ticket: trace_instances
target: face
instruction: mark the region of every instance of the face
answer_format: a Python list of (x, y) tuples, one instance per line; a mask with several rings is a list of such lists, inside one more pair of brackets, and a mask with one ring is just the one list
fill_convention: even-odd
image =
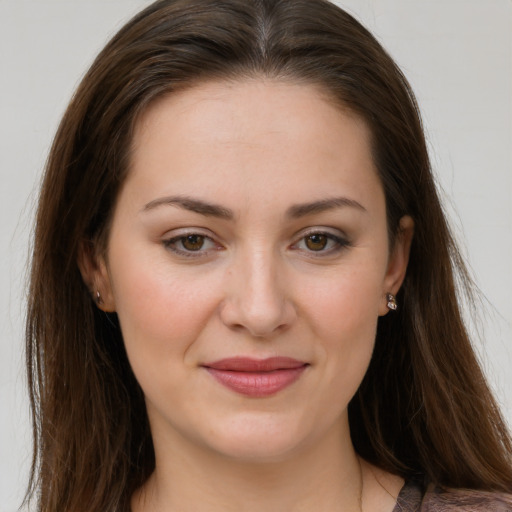
[(276, 460), (316, 444), (334, 432), (348, 439), (347, 406), (363, 378), (372, 354), (378, 317), (387, 313), (386, 292), (397, 292), (405, 272), (411, 229), (406, 218), (394, 248), (389, 248), (384, 195), (371, 155), (367, 126), (358, 117), (335, 106), (315, 87), (255, 80), (237, 83), (209, 83), (163, 98), (146, 112), (136, 128), (131, 167), (116, 204), (106, 255), (97, 262), (88, 277), (102, 293), (104, 310), (117, 311), (130, 363), (144, 392), (157, 454), (160, 441), (182, 442), (234, 458)]

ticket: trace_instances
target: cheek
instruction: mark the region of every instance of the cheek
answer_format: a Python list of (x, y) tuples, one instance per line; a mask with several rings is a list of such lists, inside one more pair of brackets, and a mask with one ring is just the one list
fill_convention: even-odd
[(311, 282), (307, 288), (309, 293), (304, 294), (304, 313), (307, 317), (315, 338), (322, 341), (318, 346), (318, 360), (324, 365), (325, 371), (322, 378), (326, 387), (334, 396), (328, 395), (334, 402), (346, 405), (356, 391), (365, 374), (372, 355), (375, 339), (379, 307), (381, 300), (381, 273), (378, 267), (365, 266), (361, 268), (355, 266), (344, 270), (339, 269), (328, 278)]
[[(182, 361), (187, 351), (204, 327), (216, 306), (215, 286), (210, 283), (200, 283), (201, 279), (194, 278), (171, 268), (159, 258), (139, 258), (133, 253), (122, 260), (118, 259), (112, 278), (116, 307), (127, 352), (134, 368), (147, 366), (153, 368), (157, 365)], [(142, 260), (145, 264), (139, 265)]]
[(303, 301), (313, 324), (317, 326), (332, 337), (339, 336), (343, 331), (358, 330), (365, 331), (365, 327), (369, 324), (371, 329), (376, 324), (380, 305), (382, 301), (382, 274), (368, 266), (357, 266), (335, 271), (321, 279), (313, 281), (303, 288), (308, 293), (303, 293)]
[[(197, 358), (196, 343), (216, 307), (216, 300), (211, 291), (211, 287), (206, 286), (200, 289), (193, 286), (193, 280), (168, 273), (159, 272), (157, 267), (148, 266), (145, 271), (137, 270), (127, 271), (118, 282), (115, 292), (118, 301), (117, 310), (126, 351), (133, 372), (144, 393), (148, 403), (180, 403), (182, 385), (191, 391), (196, 388), (197, 382), (190, 378)], [(192, 399), (187, 406), (194, 407)]]

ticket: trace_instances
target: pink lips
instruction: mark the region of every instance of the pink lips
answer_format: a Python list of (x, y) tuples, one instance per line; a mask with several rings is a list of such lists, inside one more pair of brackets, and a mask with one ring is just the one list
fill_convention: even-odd
[(309, 364), (287, 357), (274, 357), (261, 360), (242, 357), (236, 357), (219, 360), (202, 366), (221, 384), (238, 393), (253, 397), (265, 397), (276, 393), (287, 387), (297, 380)]

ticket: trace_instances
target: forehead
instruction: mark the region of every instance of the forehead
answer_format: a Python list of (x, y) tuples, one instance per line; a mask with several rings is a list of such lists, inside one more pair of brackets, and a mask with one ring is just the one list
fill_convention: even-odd
[(197, 142), (213, 139), (220, 143), (241, 142), (247, 137), (246, 142), (259, 142), (261, 136), (271, 137), (286, 134), (291, 138), (323, 135), (322, 140), (328, 141), (334, 139), (339, 143), (339, 132), (335, 128), (346, 120), (350, 120), (353, 139), (359, 138), (360, 142), (367, 144), (370, 134), (365, 122), (359, 116), (336, 100), (325, 88), (318, 85), (270, 79), (255, 78), (236, 81), (211, 81), (173, 92), (154, 101), (139, 118), (135, 126), (134, 149), (140, 150), (142, 146), (154, 141), (157, 131), (166, 136), (171, 135), (171, 124), (175, 125), (174, 140), (183, 141), (191, 136)]
[(254, 79), (235, 82), (209, 82), (170, 94), (154, 102), (138, 120), (134, 134), (131, 165), (128, 181), (143, 178), (157, 187), (178, 189), (192, 183), (196, 190), (209, 192), (213, 189), (253, 189), (254, 193), (266, 186), (269, 195), (276, 189), (282, 193), (312, 187), (321, 195), (329, 194), (331, 187), (351, 182), (351, 188), (363, 195), (380, 184), (374, 167), (370, 146), (370, 134), (365, 122), (351, 111), (336, 104), (319, 86)]

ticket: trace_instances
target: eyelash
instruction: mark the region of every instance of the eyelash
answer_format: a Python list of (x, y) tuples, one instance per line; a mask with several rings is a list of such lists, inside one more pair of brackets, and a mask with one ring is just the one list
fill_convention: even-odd
[(220, 250), (220, 246), (214, 242), (214, 240), (210, 237), (201, 233), (195, 232), (190, 232), (188, 233), (183, 233), (179, 235), (163, 241), (164, 246), (179, 256), (182, 256), (188, 258), (197, 258), (204, 257), (205, 255), (210, 253), (212, 249), (202, 250), (202, 248), (196, 251), (184, 249), (180, 249), (175, 245), (184, 241), (188, 237), (196, 236), (203, 238), (206, 243), (210, 243), (217, 247), (212, 250)]
[[(200, 258), (210, 254), (212, 250), (221, 250), (221, 246), (217, 244), (211, 237), (197, 232), (184, 233), (163, 241), (163, 245), (168, 249), (179, 256), (190, 258)], [(298, 241), (292, 244), (290, 248), (296, 248), (300, 243), (305, 243), (308, 238), (314, 236), (322, 236), (327, 238), (327, 244), (334, 243), (334, 246), (327, 249), (316, 250), (300, 249), (308, 253), (310, 256), (318, 258), (337, 253), (345, 249), (351, 245), (347, 239), (329, 232), (320, 230), (313, 230), (303, 234)], [(176, 245), (183, 242), (186, 238), (193, 236), (201, 237), (207, 243), (212, 244), (215, 248), (205, 249), (199, 248), (197, 251), (184, 249), (179, 249)]]
[(306, 243), (307, 239), (313, 236), (322, 236), (327, 238), (327, 243), (331, 242), (335, 245), (327, 249), (322, 249), (318, 251), (304, 249), (310, 256), (318, 258), (324, 257), (335, 254), (349, 247), (351, 244), (346, 238), (339, 236), (327, 231), (317, 230), (311, 230), (311, 231), (304, 233), (298, 241), (291, 246), (296, 248), (301, 243)]

